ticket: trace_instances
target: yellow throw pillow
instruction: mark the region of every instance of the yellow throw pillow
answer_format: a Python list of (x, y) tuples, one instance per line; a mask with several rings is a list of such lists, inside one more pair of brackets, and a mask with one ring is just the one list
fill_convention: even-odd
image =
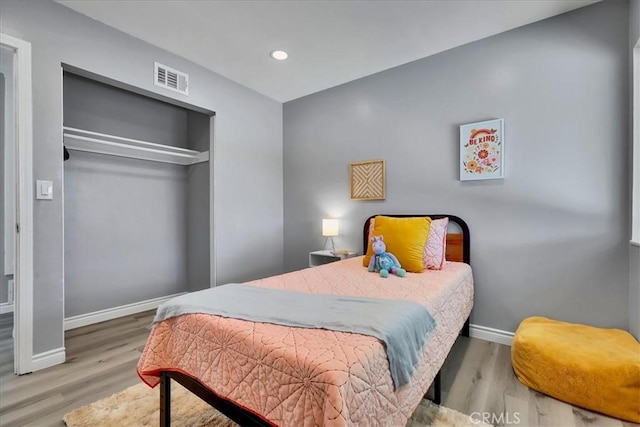
[[(373, 236), (383, 236), (387, 251), (395, 255), (403, 268), (410, 272), (423, 272), (425, 268), (423, 254), (425, 244), (429, 234), (431, 219), (427, 217), (412, 217), (400, 218), (381, 216), (376, 216), (373, 232)], [(366, 255), (363, 261), (364, 267), (368, 266), (373, 253), (371, 241), (369, 241)]]

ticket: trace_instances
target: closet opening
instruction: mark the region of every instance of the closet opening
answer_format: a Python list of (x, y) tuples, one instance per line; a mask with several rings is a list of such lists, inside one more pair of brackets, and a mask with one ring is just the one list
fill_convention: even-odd
[(167, 299), (180, 294), (208, 288), (214, 284), (212, 199), (213, 193), (213, 112), (104, 78), (63, 64), (63, 78), (64, 210), (64, 290), (65, 330), (71, 329), (152, 309)]

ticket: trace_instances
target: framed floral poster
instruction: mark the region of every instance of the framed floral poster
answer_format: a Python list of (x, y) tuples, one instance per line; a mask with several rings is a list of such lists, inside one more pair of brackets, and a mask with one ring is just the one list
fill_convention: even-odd
[(504, 177), (504, 119), (494, 119), (485, 121), (462, 125), (460, 127), (460, 181), (474, 180), (499, 179)]

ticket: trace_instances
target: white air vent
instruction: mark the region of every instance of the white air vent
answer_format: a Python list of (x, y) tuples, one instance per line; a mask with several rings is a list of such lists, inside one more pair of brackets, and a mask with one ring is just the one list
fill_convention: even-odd
[(155, 62), (154, 82), (156, 86), (158, 86), (186, 95), (190, 94), (188, 84), (189, 77), (187, 74), (166, 66), (162, 64)]

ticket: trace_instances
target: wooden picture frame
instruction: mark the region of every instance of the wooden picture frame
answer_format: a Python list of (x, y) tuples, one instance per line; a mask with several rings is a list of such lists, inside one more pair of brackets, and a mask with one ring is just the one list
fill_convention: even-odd
[(367, 161), (353, 162), (349, 164), (350, 172), (350, 193), (351, 200), (385, 200), (385, 160), (369, 160)]

